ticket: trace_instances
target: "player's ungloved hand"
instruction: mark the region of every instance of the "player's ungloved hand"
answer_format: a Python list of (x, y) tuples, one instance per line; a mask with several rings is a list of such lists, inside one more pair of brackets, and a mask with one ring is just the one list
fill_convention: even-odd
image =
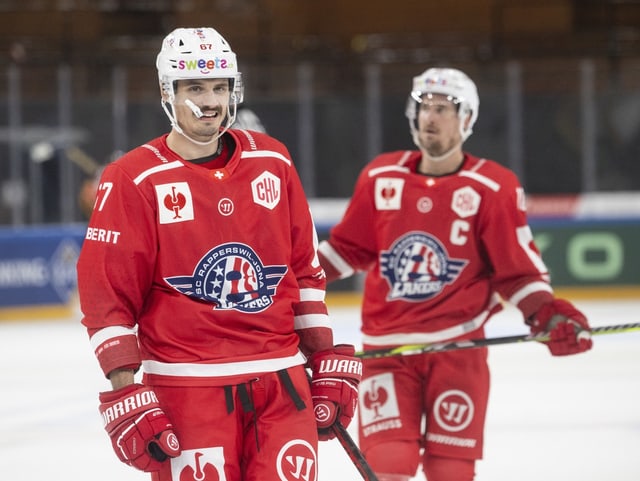
[(571, 355), (589, 350), (592, 346), (590, 327), (584, 314), (569, 302), (561, 299), (557, 299), (542, 306), (529, 322), (532, 334), (548, 333), (551, 340), (545, 341), (552, 355), (557, 356)]
[(171, 423), (159, 404), (156, 395), (153, 390), (140, 384), (131, 384), (115, 391), (103, 392), (99, 394), (100, 405), (99, 410), (103, 418), (105, 429), (111, 438), (114, 450), (121, 461), (146, 472), (158, 471), (165, 460), (170, 457), (177, 457), (180, 453), (180, 446)]
[(316, 352), (310, 356), (309, 365), (312, 371), (311, 390), (315, 416), (318, 428), (319, 439), (324, 441), (335, 437), (331, 428), (337, 421), (346, 428), (354, 415), (358, 400), (358, 388), (362, 375), (362, 361), (354, 356), (355, 348), (351, 345), (336, 345), (334, 348)]

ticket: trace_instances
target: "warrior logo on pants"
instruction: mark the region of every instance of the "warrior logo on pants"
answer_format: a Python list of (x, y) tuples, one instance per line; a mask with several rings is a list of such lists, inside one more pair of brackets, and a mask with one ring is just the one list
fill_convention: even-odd
[(317, 471), (317, 458), (316, 453), (310, 444), (303, 440), (297, 439), (285, 444), (278, 454), (277, 465), (277, 470), (279, 477), (282, 481), (317, 481), (318, 474)]
[(458, 390), (449, 390), (442, 393), (436, 400), (434, 407), (434, 416), (439, 426), (446, 431), (455, 432), (460, 431), (467, 427), (472, 421), (474, 414), (474, 405), (472, 400), (465, 392)]

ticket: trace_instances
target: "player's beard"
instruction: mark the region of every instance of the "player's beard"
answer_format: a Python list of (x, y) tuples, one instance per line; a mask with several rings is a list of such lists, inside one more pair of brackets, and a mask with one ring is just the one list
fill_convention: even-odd
[(455, 138), (450, 138), (446, 144), (438, 139), (428, 139), (428, 136), (426, 139), (421, 141), (422, 146), (424, 150), (432, 159), (437, 160), (442, 159), (455, 149), (458, 143)]
[(192, 136), (197, 140), (202, 141), (206, 141), (210, 139), (219, 132), (220, 128), (220, 124), (216, 122), (211, 122), (210, 125), (199, 125), (192, 130)]
[(193, 118), (192, 123), (191, 134), (193, 138), (199, 141), (208, 141), (219, 132), (224, 122), (225, 116), (221, 110), (216, 108), (217, 116), (204, 123), (201, 119)]

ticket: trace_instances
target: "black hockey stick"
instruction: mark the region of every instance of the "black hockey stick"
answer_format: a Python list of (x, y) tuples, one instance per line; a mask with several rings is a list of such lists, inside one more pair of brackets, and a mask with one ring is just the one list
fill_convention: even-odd
[[(411, 344), (403, 345), (391, 348), (369, 350), (357, 352), (355, 355), (362, 359), (366, 359), (381, 358), (393, 356), (402, 356), (476, 348), (495, 345), (519, 343), (535, 341), (542, 342), (549, 341), (549, 336), (545, 333), (535, 335), (527, 334), (492, 338), (478, 339), (473, 339), (438, 343), (420, 344)], [(625, 324), (596, 327), (591, 328), (591, 335), (598, 335), (640, 331), (640, 323)]]
[[(356, 468), (359, 472), (365, 481), (378, 481), (377, 477), (359, 448), (348, 432), (347, 429), (338, 422), (336, 422), (331, 428), (336, 437)], [(311, 375), (307, 371), (307, 376), (310, 383), (312, 379)]]
[(337, 422), (331, 427), (334, 434), (365, 481), (378, 481), (378, 478), (366, 460), (363, 454), (360, 450), (355, 442), (349, 434), (346, 428)]

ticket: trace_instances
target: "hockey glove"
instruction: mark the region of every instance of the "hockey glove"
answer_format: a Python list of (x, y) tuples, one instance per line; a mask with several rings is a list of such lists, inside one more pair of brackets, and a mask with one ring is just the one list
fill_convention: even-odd
[(529, 322), (532, 334), (549, 333), (550, 340), (545, 342), (553, 356), (562, 356), (580, 353), (591, 349), (592, 343), (589, 324), (585, 316), (568, 301), (560, 299), (555, 300), (542, 306)]
[(358, 400), (358, 385), (362, 376), (362, 361), (354, 356), (355, 352), (354, 346), (348, 345), (338, 345), (331, 349), (316, 352), (310, 356), (309, 365), (312, 371), (311, 392), (316, 420), (318, 429), (319, 439), (323, 441), (335, 438), (331, 428), (337, 421), (346, 428), (349, 424), (354, 415)]
[(114, 391), (104, 392), (99, 395), (100, 405), (99, 409), (104, 422), (105, 428), (111, 439), (114, 450), (122, 462), (146, 472), (153, 472), (159, 470), (163, 461), (170, 457), (177, 457), (180, 453), (180, 447), (171, 423), (161, 408), (154, 391), (140, 384), (132, 384)]

